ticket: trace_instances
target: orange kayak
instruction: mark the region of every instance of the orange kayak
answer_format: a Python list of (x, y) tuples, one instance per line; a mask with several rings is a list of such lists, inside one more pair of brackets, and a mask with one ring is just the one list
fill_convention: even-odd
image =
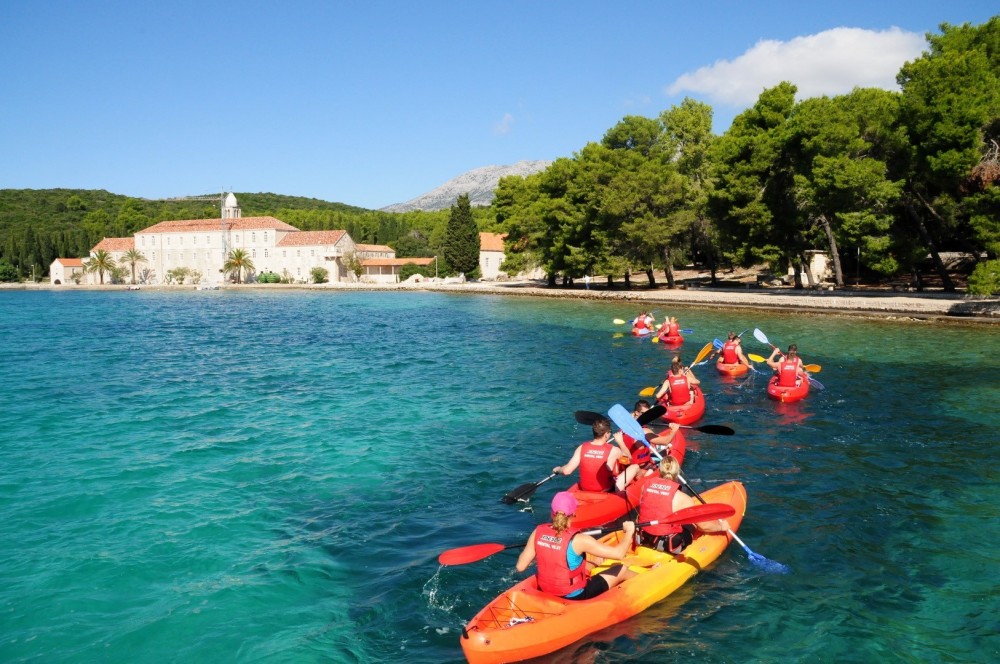
[(729, 364), (720, 362), (716, 362), (716, 367), (720, 374), (736, 377), (744, 375), (750, 370), (749, 366), (741, 363)]
[(774, 376), (769, 381), (767, 389), (769, 398), (785, 403), (789, 403), (798, 401), (805, 398), (808, 394), (810, 385), (808, 380), (801, 380), (798, 385), (790, 387), (780, 387), (778, 384), (778, 377)]
[[(598, 573), (614, 562), (626, 562), (637, 575), (602, 594), (589, 600), (576, 601), (544, 593), (538, 589), (534, 574), (502, 593), (479, 612), (463, 629), (460, 641), (465, 656), (471, 664), (514, 662), (548, 654), (584, 638), (591, 633), (630, 618), (666, 597), (715, 560), (725, 551), (732, 537), (727, 533), (698, 533), (693, 542), (681, 555), (676, 556), (644, 547), (633, 548), (623, 561), (607, 561), (593, 571)], [(702, 496), (707, 502), (733, 505), (737, 512), (727, 521), (734, 532), (739, 528), (746, 506), (746, 492), (741, 482), (730, 482), (703, 492)], [(623, 534), (620, 530), (603, 539), (613, 546)]]

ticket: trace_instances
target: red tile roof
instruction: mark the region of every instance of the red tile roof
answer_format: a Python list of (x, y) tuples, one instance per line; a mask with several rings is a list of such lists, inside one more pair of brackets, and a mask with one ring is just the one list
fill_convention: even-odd
[(135, 248), (134, 237), (127, 237), (125, 238), (105, 238), (92, 248), (90, 252), (95, 252), (99, 250), (103, 250), (109, 252), (123, 252)]
[(342, 230), (326, 230), (324, 231), (301, 231), (285, 235), (276, 245), (280, 247), (293, 246), (326, 245), (335, 245), (346, 235), (346, 231)]
[(56, 258), (55, 260), (59, 262), (62, 266), (67, 267), (83, 267), (82, 259), (78, 258)]
[(491, 251), (504, 252), (504, 239), (507, 234), (499, 234), (486, 232), (479, 233), (480, 239), (481, 251)]
[(227, 219), (218, 219), (172, 220), (160, 222), (137, 233), (170, 233), (219, 231), (224, 229), (230, 231), (270, 230), (291, 231), (298, 231), (298, 229), (291, 225), (270, 216), (262, 217), (246, 217)]
[(356, 251), (361, 252), (395, 252), (392, 248), (386, 245), (377, 245), (356, 243)]

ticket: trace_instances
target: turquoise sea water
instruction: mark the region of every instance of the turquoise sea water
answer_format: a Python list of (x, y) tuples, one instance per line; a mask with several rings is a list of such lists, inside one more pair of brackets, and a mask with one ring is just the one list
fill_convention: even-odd
[[(510, 551), (464, 566), (440, 568), (435, 557), (445, 549), (479, 542), (521, 542), (565, 482), (550, 481), (537, 490), (535, 512), (499, 503), (502, 494), (523, 483), (542, 479), (587, 436), (572, 412), (633, 404), (640, 389), (659, 381), (671, 355), (656, 345), (624, 336), (610, 321), (635, 315), (629, 304), (410, 293), (137, 292), (0, 292), (0, 366), (8, 384), (0, 406), (0, 545), (0, 662), (460, 662), (459, 629), (482, 605), (517, 579)], [(739, 534), (754, 551), (792, 567), (788, 576), (762, 574), (736, 544), (709, 570), (648, 611), (557, 654), (555, 660), (589, 662), (903, 661), (986, 662), (1000, 658), (997, 436), (1000, 338), (994, 327), (953, 327), (815, 316), (659, 307), (694, 330), (684, 348), (685, 358), (728, 330), (759, 327), (777, 344), (797, 343), (806, 362), (822, 364), (822, 390), (800, 404), (778, 405), (766, 399), (763, 375), (743, 383), (698, 370), (710, 404), (702, 423), (728, 424), (738, 431), (732, 438), (691, 433), (685, 475), (700, 489), (734, 478), (746, 483), (750, 505)], [(746, 350), (766, 355), (766, 349), (747, 335)]]

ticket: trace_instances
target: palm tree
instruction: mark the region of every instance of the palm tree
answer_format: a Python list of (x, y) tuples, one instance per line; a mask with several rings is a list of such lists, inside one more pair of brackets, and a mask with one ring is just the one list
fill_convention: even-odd
[(233, 249), (230, 253), (223, 267), (224, 272), (229, 273), (235, 272), (237, 279), (237, 283), (241, 283), (243, 271), (248, 273), (256, 269), (248, 253), (242, 249)]
[(105, 250), (101, 249), (96, 251), (87, 262), (85, 268), (87, 272), (99, 272), (100, 284), (104, 285), (104, 273), (109, 272), (117, 266), (111, 255)]
[(124, 253), (121, 260), (131, 266), (132, 284), (136, 284), (136, 264), (148, 261), (143, 254), (138, 250), (133, 247)]

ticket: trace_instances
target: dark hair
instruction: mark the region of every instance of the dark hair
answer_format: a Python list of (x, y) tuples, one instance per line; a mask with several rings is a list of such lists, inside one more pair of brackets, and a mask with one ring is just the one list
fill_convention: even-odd
[(601, 436), (611, 432), (611, 422), (605, 417), (601, 416), (595, 420), (592, 426), (592, 430), (595, 437)]
[(648, 410), (652, 405), (645, 399), (641, 399), (634, 404), (633, 412), (639, 411), (639, 410), (644, 407)]

